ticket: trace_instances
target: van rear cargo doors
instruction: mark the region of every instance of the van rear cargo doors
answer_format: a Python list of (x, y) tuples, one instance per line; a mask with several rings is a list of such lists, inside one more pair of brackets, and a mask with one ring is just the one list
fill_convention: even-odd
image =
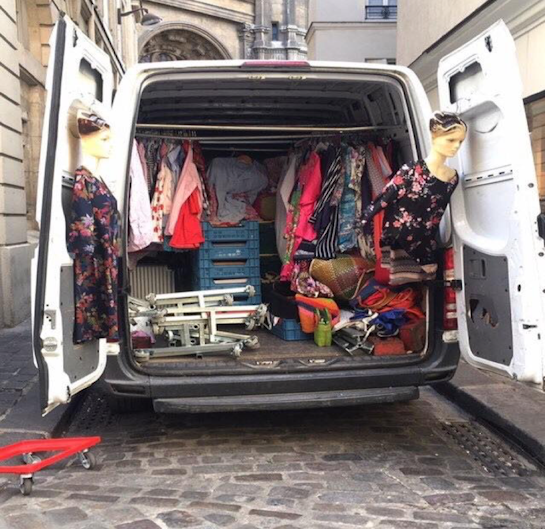
[(522, 89), (514, 41), (502, 20), (489, 29), (440, 61), (438, 73), (439, 94), (442, 109), (460, 113), (469, 126), (468, 136), (459, 153), (455, 164), (460, 170), (461, 182), (452, 199), (453, 238), (456, 256), (456, 276), (463, 279), (463, 289), (458, 295), (459, 342), (463, 356), (470, 363), (482, 368), (496, 370), (525, 381), (542, 384), (545, 346), (545, 250), (543, 240), (539, 237), (537, 222), (540, 212), (537, 186), (529, 135), (522, 99)]
[(39, 246), (32, 261), (33, 344), (35, 360), (39, 370), (42, 413), (47, 413), (60, 404), (68, 402), (73, 395), (95, 382), (103, 373), (106, 362), (106, 344), (96, 340), (75, 346), (72, 339), (74, 324), (73, 262), (67, 251), (67, 229), (69, 225), (74, 171), (80, 162), (79, 140), (69, 126), (70, 109), (76, 104), (109, 120), (113, 90), (113, 75), (109, 57), (90, 40), (65, 16), (58, 21), (51, 37), (51, 57), (47, 80), (47, 96), (38, 183), (37, 220), (40, 225)]

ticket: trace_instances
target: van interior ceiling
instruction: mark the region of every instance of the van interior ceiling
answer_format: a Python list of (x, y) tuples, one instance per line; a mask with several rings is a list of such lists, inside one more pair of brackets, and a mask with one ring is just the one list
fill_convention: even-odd
[[(359, 74), (347, 72), (343, 77), (326, 72), (293, 75), (274, 72), (256, 75), (234, 71), (219, 70), (213, 79), (200, 77), (198, 73), (169, 74), (152, 78), (141, 93), (135, 136), (139, 143), (154, 142), (180, 145), (185, 139), (200, 147), (205, 167), (204, 177), (213, 160), (220, 158), (246, 159), (268, 168), (269, 160), (283, 157), (284, 169), (289, 154), (320, 142), (338, 144), (347, 143), (365, 145), (369, 142), (395, 142), (398, 160), (405, 162), (415, 159), (417, 151), (409, 117), (408, 102), (399, 80), (383, 72)], [(225, 327), (229, 332), (250, 334), (259, 340), (259, 347), (246, 347), (236, 355), (210, 351), (205, 354), (148, 354), (155, 347), (166, 348), (180, 345), (175, 334), (161, 327), (161, 333), (153, 335), (153, 325), (145, 318), (131, 318), (132, 330), (147, 327), (154, 341), (151, 346), (142, 333), (132, 333), (132, 355), (143, 370), (157, 374), (244, 373), (275, 369), (282, 371), (359, 368), (396, 365), (419, 362), (427, 352), (427, 317), (420, 346), (403, 354), (350, 354), (336, 343), (319, 348), (311, 337), (291, 328), (276, 334), (265, 328), (245, 329), (244, 323)], [(154, 308), (169, 307), (168, 294), (189, 293), (199, 289), (195, 287), (196, 267), (204, 265), (197, 250), (168, 250), (157, 244), (137, 253), (130, 261), (131, 295), (135, 304), (158, 300)], [(281, 263), (277, 250), (274, 215), (258, 219), (259, 235), (258, 274), (257, 295), (248, 297), (246, 303), (270, 303), (272, 286), (280, 271)], [(218, 279), (206, 284), (202, 290), (244, 287), (256, 281), (256, 277), (224, 279), (230, 266), (238, 271), (245, 260), (209, 261), (218, 271)], [(422, 284), (418, 305), (424, 314), (428, 314), (429, 290)], [(229, 247), (249, 241), (210, 242)], [(269, 314), (269, 324), (282, 323), (274, 314)], [(336, 299), (341, 310), (349, 307), (348, 302)], [(205, 241), (214, 228), (211, 224), (209, 230), (204, 230)], [(234, 301), (247, 299), (234, 294)], [(278, 190), (272, 184), (267, 190), (274, 192)], [(248, 218), (242, 225), (254, 224)], [(295, 339), (299, 334), (307, 339)]]

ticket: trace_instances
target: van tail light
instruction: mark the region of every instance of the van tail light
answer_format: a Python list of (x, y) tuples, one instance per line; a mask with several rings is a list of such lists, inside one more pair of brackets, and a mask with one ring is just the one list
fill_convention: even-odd
[[(458, 326), (456, 306), (456, 290), (451, 286), (445, 286), (444, 289), (443, 316), (443, 330), (448, 331), (458, 330)], [(444, 281), (454, 281), (454, 252), (452, 247), (444, 251)]]

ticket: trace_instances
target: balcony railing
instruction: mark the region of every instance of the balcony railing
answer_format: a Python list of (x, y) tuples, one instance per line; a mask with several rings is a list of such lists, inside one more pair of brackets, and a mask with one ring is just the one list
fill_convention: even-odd
[(366, 20), (397, 20), (397, 6), (366, 6), (365, 11), (366, 16)]

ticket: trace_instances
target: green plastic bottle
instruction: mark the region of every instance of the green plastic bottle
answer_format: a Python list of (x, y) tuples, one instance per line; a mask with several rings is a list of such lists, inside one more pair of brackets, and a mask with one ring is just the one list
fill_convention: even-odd
[(318, 323), (314, 331), (314, 341), (316, 345), (320, 347), (324, 347), (331, 346), (332, 342), (332, 336), (331, 319), (329, 311), (326, 309), (316, 309), (316, 313), (318, 317)]

